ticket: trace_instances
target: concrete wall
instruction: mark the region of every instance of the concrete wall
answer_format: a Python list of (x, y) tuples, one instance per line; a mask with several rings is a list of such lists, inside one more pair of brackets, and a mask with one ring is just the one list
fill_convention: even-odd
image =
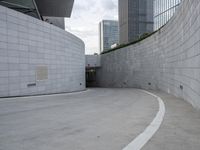
[(86, 56), (86, 61), (85, 66), (88, 67), (100, 67), (101, 65), (101, 60), (100, 55), (86, 55), (85, 58)]
[(85, 90), (85, 66), (84, 43), (79, 39), (73, 35), (59, 28), (26, 15), (20, 13), (10, 9), (0, 6), (0, 97), (14, 96), (31, 95), (55, 93), (67, 92)]
[(136, 44), (102, 55), (101, 58), (102, 69), (99, 73), (99, 85), (106, 87), (134, 87), (146, 89), (152, 89), (161, 90), (182, 98), (190, 102), (195, 107), (200, 109), (200, 1), (196, 0), (185, 0), (181, 5), (175, 15), (168, 23), (168, 24), (159, 31), (150, 37)]

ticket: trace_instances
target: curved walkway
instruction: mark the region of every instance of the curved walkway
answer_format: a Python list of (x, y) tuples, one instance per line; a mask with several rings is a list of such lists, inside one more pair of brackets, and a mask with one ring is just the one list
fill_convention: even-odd
[(199, 150), (200, 148), (200, 112), (196, 111), (191, 105), (181, 99), (175, 97), (162, 92), (157, 92), (153, 91), (153, 93), (157, 95), (163, 99), (166, 107), (166, 111), (165, 118), (161, 127), (159, 130), (150, 141), (143, 149), (144, 150)]
[[(25, 149), (34, 150), (64, 150), (68, 149), (73, 150), (121, 150), (129, 144), (134, 139), (144, 132), (149, 125), (153, 121), (159, 110), (159, 106), (156, 98), (137, 89), (105, 89), (91, 89), (85, 92), (70, 94), (65, 94), (46, 96), (27, 97), (21, 98), (0, 99), (0, 149), (5, 150), (21, 150)], [(154, 150), (165, 149), (176, 149), (186, 150), (190, 149), (198, 150), (200, 147), (200, 142), (197, 141), (200, 139), (200, 114), (193, 109), (189, 104), (181, 100), (162, 93), (155, 93), (163, 99), (166, 106), (166, 112), (164, 121), (157, 133), (153, 137), (144, 147), (143, 149), (150, 149)]]

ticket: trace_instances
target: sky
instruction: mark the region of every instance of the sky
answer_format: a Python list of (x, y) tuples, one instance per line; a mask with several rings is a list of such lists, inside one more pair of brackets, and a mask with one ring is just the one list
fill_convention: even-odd
[(86, 54), (90, 54), (99, 53), (99, 28), (98, 26), (100, 21), (105, 20), (117, 20), (118, 18), (118, 0), (86, 0), (88, 1), (82, 0), (75, 0), (71, 17), (65, 19), (65, 26), (67, 31), (72, 33), (80, 38), (85, 42), (86, 50)]

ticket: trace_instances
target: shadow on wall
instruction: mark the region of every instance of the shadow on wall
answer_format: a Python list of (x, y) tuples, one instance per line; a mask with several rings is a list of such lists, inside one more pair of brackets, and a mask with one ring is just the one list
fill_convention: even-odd
[(189, 1), (185, 0), (182, 3), (177, 12), (167, 24), (157, 32), (145, 39), (134, 44), (123, 47), (102, 55), (101, 58), (101, 68), (98, 73), (98, 84), (103, 87), (133, 87), (147, 89), (161, 90), (169, 93), (186, 100), (192, 104), (196, 108), (200, 109), (200, 10), (200, 1), (194, 0)]

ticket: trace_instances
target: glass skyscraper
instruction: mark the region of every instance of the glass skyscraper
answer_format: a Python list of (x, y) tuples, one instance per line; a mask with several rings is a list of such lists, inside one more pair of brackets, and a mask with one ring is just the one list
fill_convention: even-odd
[(118, 21), (110, 20), (103, 20), (103, 21), (99, 23), (99, 32), (100, 48), (100, 52), (103, 52), (107, 50), (111, 49), (111, 47), (114, 43), (115, 44), (119, 43), (119, 23)]
[(173, 15), (177, 9), (180, 4), (182, 0), (154, 0), (154, 30), (157, 30), (158, 29), (168, 22), (168, 21)]
[(123, 44), (131, 42), (138, 39), (140, 36), (146, 33), (150, 33), (153, 32), (153, 0), (119, 0), (119, 24), (120, 40), (120, 44)]

